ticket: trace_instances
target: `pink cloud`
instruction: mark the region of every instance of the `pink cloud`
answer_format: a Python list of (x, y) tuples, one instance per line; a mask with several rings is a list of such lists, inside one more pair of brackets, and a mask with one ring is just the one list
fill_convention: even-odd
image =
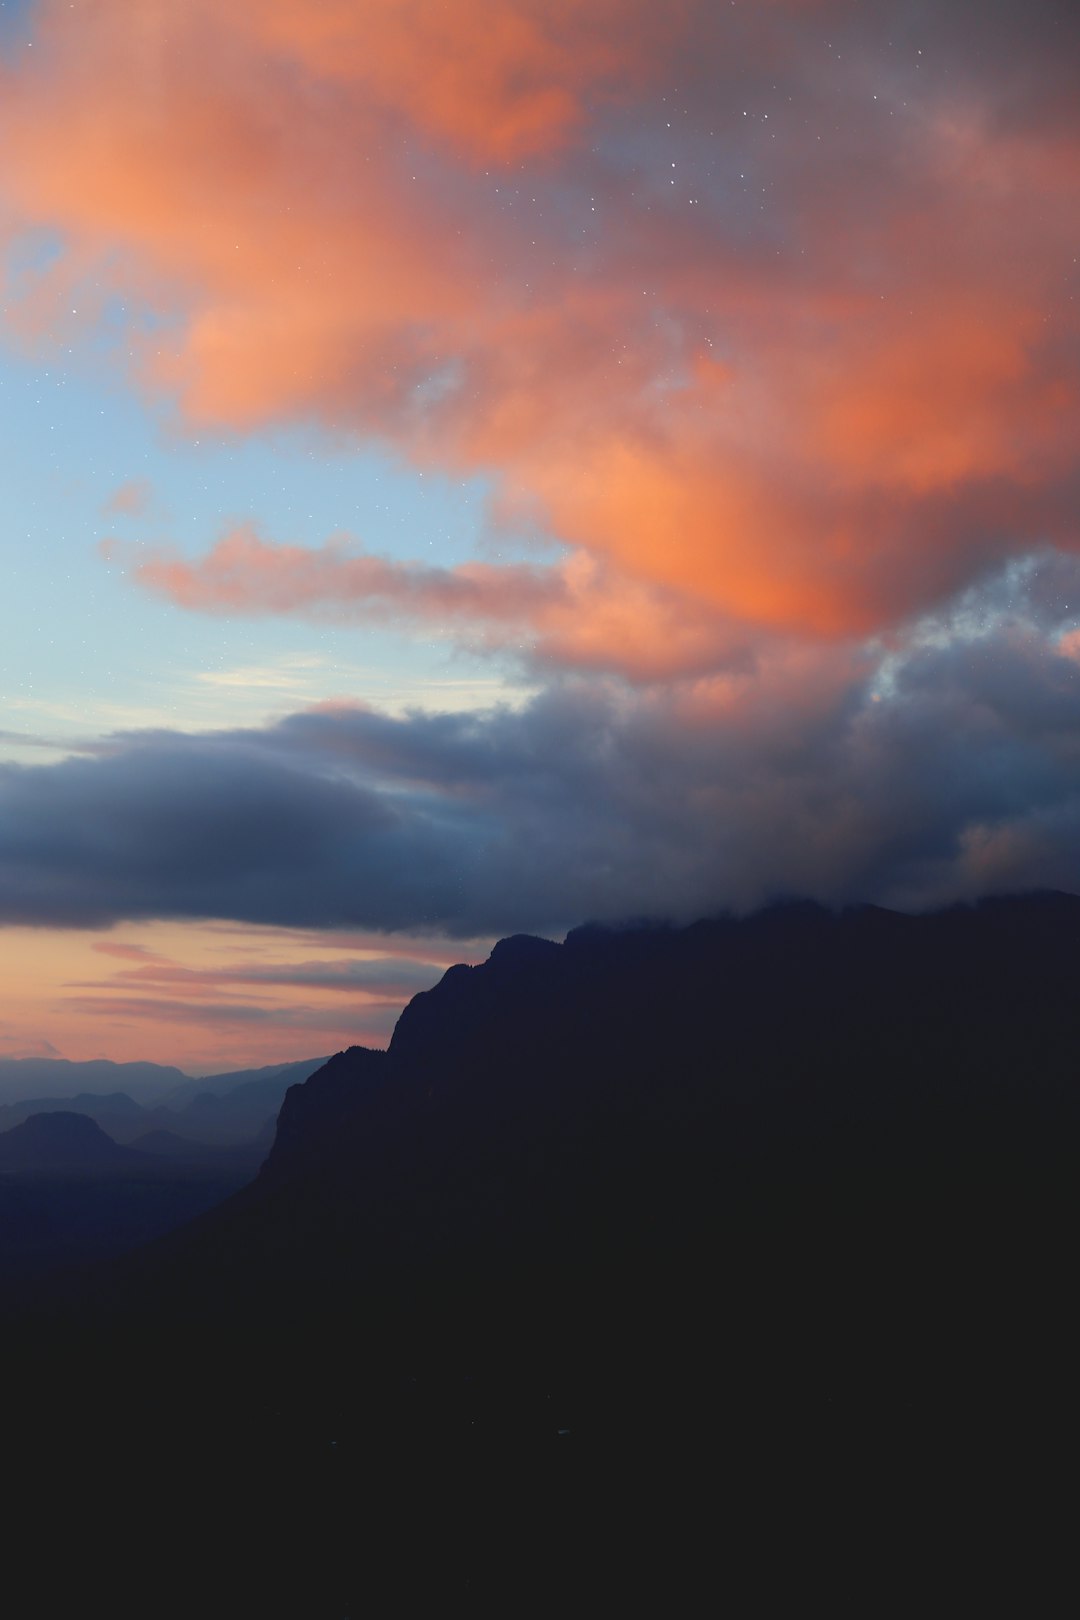
[(119, 942), (103, 941), (95, 941), (91, 948), (97, 953), (121, 960), (141, 963), (164, 964), (168, 960), (140, 945)]
[(201, 559), (191, 561), (163, 551), (124, 550), (113, 540), (102, 549), (107, 561), (125, 560), (137, 584), (185, 609), (217, 615), (292, 616), (337, 623), (391, 623), (446, 635), (480, 648), (509, 650), (528, 664), (619, 669), (631, 678), (643, 680), (711, 668), (745, 658), (746, 642), (720, 614), (702, 607), (691, 594), (657, 591), (602, 564), (583, 550), (549, 567), (472, 562), (449, 568), (391, 561), (364, 552), (347, 536), (339, 536), (319, 549), (268, 542), (251, 526), (226, 533)]
[(1033, 74), (1058, 83), (1049, 32), (992, 16), (975, 66), (947, 12), (926, 17), (926, 56), (894, 47), (891, 5), (650, 6), (635, 0), (461, 0), (315, 0), (172, 5), (102, 0), (93, 8), (44, 5), (33, 58), (3, 83), (4, 203), (11, 220), (62, 231), (68, 249), (13, 318), (63, 340), (72, 281), (117, 290), (171, 318), (133, 346), (143, 386), (172, 394), (189, 424), (245, 431), (296, 419), (389, 444), (419, 464), (489, 475), (504, 501), (524, 503), (592, 569), (589, 586), (519, 567), (405, 571), (377, 560), (222, 541), (201, 564), (151, 561), (138, 577), (192, 610), (282, 612), (294, 587), (302, 612), (331, 612), (339, 584), (353, 613), (386, 603), (401, 618), (498, 646), (533, 635), (547, 660), (660, 674), (730, 658), (730, 623), (747, 633), (842, 638), (889, 630), (1031, 544), (1078, 545), (1074, 473), (1080, 369), (1073, 224), (1080, 171), (1080, 128), (1061, 94), (1033, 110), (1023, 92)]
[(152, 496), (152, 487), (146, 479), (130, 479), (119, 485), (102, 505), (102, 513), (107, 516), (119, 515), (123, 516), (140, 517), (145, 516), (149, 508)]

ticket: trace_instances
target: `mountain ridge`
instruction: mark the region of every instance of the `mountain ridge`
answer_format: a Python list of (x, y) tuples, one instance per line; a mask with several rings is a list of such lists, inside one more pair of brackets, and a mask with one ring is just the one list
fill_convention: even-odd
[(268, 1122), (273, 1122), (289, 1085), (306, 1078), (326, 1061), (323, 1057), (235, 1072), (236, 1085), (227, 1085), (229, 1074), (214, 1076), (212, 1089), (205, 1091), (197, 1080), (166, 1094), (165, 1100), (143, 1105), (124, 1092), (96, 1093), (81, 1092), (73, 1096), (34, 1096), (0, 1106), (0, 1134), (31, 1115), (42, 1112), (71, 1111), (91, 1116), (106, 1132), (124, 1145), (154, 1129), (169, 1130), (207, 1145), (234, 1146), (260, 1139)]
[[(453, 969), (404, 1009), (385, 1057), (353, 1047), (285, 1097), (274, 1146), (258, 1179), (205, 1221), (258, 1250), (239, 1294), (248, 1299), (256, 1274), (272, 1295), (287, 1271), (276, 1254), (300, 1254), (304, 1239), (278, 1232), (260, 1248), (258, 1211), (289, 1203), (312, 1245), (301, 1287), (309, 1298), (321, 1263), (319, 1230), (372, 1276), (445, 1262), (448, 1243), (487, 1268), (505, 1251), (515, 1220), (536, 1253), (546, 1219), (558, 1248), (567, 1222), (594, 1215), (593, 1172), (638, 1237), (641, 1224), (628, 1190), (635, 1165), (649, 1164), (675, 1205), (694, 1201), (682, 1170), (694, 1171), (703, 1208), (711, 1198), (700, 1170), (710, 1151), (735, 1181), (850, 1173), (864, 1160), (891, 1176), (906, 1162), (957, 1154), (962, 1173), (998, 1153), (1055, 1155), (1053, 1120), (1062, 1129), (1074, 1122), (1077, 1098), (1068, 1081), (1080, 1031), (1070, 989), (1080, 968), (1080, 900), (1067, 896), (983, 903), (919, 917), (870, 908), (838, 912), (802, 905), (673, 928), (575, 929), (564, 944), (501, 942), (483, 965)], [(370, 1221), (383, 1233), (382, 1259), (359, 1234)], [(1022, 1077), (1036, 1055), (1043, 1065), (1032, 1085)], [(485, 1231), (485, 1210), (503, 1212)]]
[(322, 1063), (326, 1058), (290, 1060), (263, 1066), (192, 1077), (176, 1066), (159, 1064), (148, 1060), (116, 1061), (102, 1058), (85, 1060), (34, 1057), (0, 1058), (0, 1106), (48, 1098), (72, 1098), (78, 1095), (104, 1095), (124, 1093), (141, 1106), (183, 1103), (202, 1093), (219, 1095), (249, 1081), (268, 1080), (291, 1069), (297, 1070), (309, 1063)]

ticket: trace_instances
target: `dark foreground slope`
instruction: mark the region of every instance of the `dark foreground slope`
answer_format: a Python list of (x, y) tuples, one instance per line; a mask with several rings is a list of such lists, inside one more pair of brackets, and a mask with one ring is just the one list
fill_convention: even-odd
[[(1051, 895), (914, 918), (868, 909), (837, 916), (806, 906), (680, 930), (576, 931), (562, 947), (525, 937), (503, 941), (480, 968), (456, 968), (404, 1011), (387, 1055), (351, 1049), (287, 1095), (272, 1155), (258, 1180), (222, 1207), (98, 1281), (87, 1297), (17, 1335), (54, 1391), (88, 1378), (96, 1393), (93, 1419), (61, 1402), (51, 1414), (73, 1464), (93, 1454), (99, 1427), (135, 1449), (134, 1467), (196, 1494), (226, 1466), (245, 1504), (249, 1576), (268, 1525), (287, 1537), (293, 1613), (349, 1613), (394, 1594), (488, 1601), (517, 1613), (581, 1580), (600, 1581), (592, 1601), (623, 1601), (641, 1583), (650, 1546), (659, 1556), (662, 1601), (679, 1608), (704, 1573), (769, 1582), (794, 1558), (837, 1556), (832, 1597), (879, 1534), (899, 1537), (908, 1565), (981, 1501), (1023, 1485), (1051, 1529), (1056, 1498), (1044, 1489), (1072, 1444), (1080, 959), (1080, 900)], [(876, 1558), (860, 1606), (876, 1613), (898, 1555)]]

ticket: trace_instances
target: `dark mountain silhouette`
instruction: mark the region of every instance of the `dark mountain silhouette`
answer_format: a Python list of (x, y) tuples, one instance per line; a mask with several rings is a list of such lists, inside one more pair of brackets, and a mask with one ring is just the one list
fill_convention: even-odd
[[(221, 1213), (220, 1223), (251, 1230), (251, 1262), (285, 1280), (275, 1235), (255, 1251), (287, 1189), (290, 1223), (310, 1208), (311, 1242), (302, 1264), (309, 1277), (331, 1231), (347, 1252), (363, 1250), (362, 1269), (441, 1264), (452, 1238), (456, 1261), (495, 1266), (510, 1246), (520, 1259), (565, 1239), (581, 1265), (586, 1230), (627, 1251), (650, 1232), (684, 1247), (706, 1218), (720, 1218), (736, 1191), (782, 1183), (810, 1189), (841, 1173), (883, 1177), (898, 1198), (914, 1165), (945, 1180), (992, 1172), (998, 1154), (1014, 1165), (1055, 1162), (1079, 1104), (1073, 1077), (1080, 1025), (1073, 983), (1080, 961), (1080, 900), (1047, 896), (915, 918), (868, 908), (838, 915), (810, 907), (784, 907), (744, 921), (705, 923), (686, 930), (576, 930), (563, 946), (525, 938), (502, 940), (482, 967), (453, 969), (404, 1011), (386, 1056), (356, 1048), (339, 1056), (286, 1098), (273, 1151), (258, 1184)], [(379, 1249), (360, 1239), (369, 1218), (384, 1231)]]
[(284, 1100), (266, 1165), (271, 1179), (286, 1176), (307, 1165), (317, 1170), (327, 1152), (333, 1150), (339, 1130), (351, 1126), (357, 1111), (379, 1087), (389, 1071), (384, 1051), (355, 1047), (334, 1056), (305, 1083), (292, 1085)]
[[(504, 1611), (528, 1610), (515, 1578), (550, 1605), (575, 1582), (578, 1556), (605, 1572), (594, 1601), (641, 1592), (633, 1547), (680, 1534), (662, 1597), (679, 1612), (705, 1573), (751, 1554), (758, 1596), (778, 1549), (838, 1547), (847, 1567), (882, 1524), (908, 1525), (911, 1502), (974, 1500), (1023, 1478), (1029, 1496), (1076, 1412), (1072, 1291), (1077, 1209), (1080, 899), (1044, 894), (919, 916), (796, 905), (686, 928), (578, 929), (561, 946), (523, 936), (501, 941), (481, 967), (455, 967), (402, 1013), (387, 1054), (351, 1048), (286, 1095), (272, 1152), (256, 1181), (209, 1214), (110, 1269), (24, 1341), (70, 1346), (100, 1381), (122, 1359), (126, 1409), (160, 1413), (160, 1380), (184, 1389), (183, 1422), (164, 1450), (206, 1464), (228, 1431), (230, 1466), (292, 1544), (319, 1547), (326, 1613), (423, 1594), (500, 1595)], [(131, 1368), (153, 1367), (153, 1387), (133, 1395)], [(878, 1583), (898, 1564), (896, 1549), (874, 1562)]]
[(292, 1287), (331, 1313), (353, 1309), (352, 1290), (383, 1283), (420, 1301), (439, 1287), (482, 1289), (497, 1274), (501, 1289), (533, 1299), (534, 1271), (567, 1286), (620, 1265), (683, 1266), (690, 1254), (743, 1264), (726, 1228), (752, 1208), (770, 1230), (794, 1221), (788, 1239), (800, 1246), (809, 1216), (829, 1227), (829, 1275), (866, 1243), (867, 1220), (879, 1221), (879, 1238), (941, 1241), (970, 1224), (972, 1199), (995, 1228), (1019, 1215), (1017, 1178), (1043, 1177), (1043, 1199), (1056, 1189), (1078, 1102), (1073, 1077), (1080, 1022), (1073, 986), (1080, 963), (1080, 901), (1050, 895), (915, 918), (868, 908), (838, 915), (805, 905), (682, 929), (576, 930), (563, 946), (522, 937), (501, 942), (480, 968), (456, 967), (404, 1011), (386, 1057), (359, 1049), (340, 1055), (287, 1097), (274, 1149), (258, 1182), (153, 1266), (180, 1265), (212, 1310), (225, 1256), (245, 1253), (239, 1289), (246, 1310), (262, 1298), (273, 1311)]

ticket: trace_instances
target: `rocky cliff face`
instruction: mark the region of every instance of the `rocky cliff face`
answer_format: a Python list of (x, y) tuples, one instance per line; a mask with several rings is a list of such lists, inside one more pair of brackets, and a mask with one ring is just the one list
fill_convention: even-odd
[(344, 1165), (377, 1151), (383, 1131), (417, 1154), (432, 1135), (448, 1175), (459, 1153), (495, 1152), (517, 1133), (567, 1153), (585, 1137), (634, 1136), (642, 1154), (692, 1139), (696, 1121), (720, 1154), (742, 1134), (801, 1156), (953, 1151), (996, 1140), (1001, 1147), (1050, 1146), (1049, 1119), (1076, 1118), (1080, 1007), (1073, 990), (1080, 967), (1080, 899), (1051, 895), (993, 902), (920, 918), (868, 908), (837, 915), (812, 906), (780, 907), (744, 921), (705, 922), (688, 929), (576, 930), (562, 946), (524, 936), (501, 941), (480, 967), (456, 967), (404, 1009), (386, 1055), (351, 1048), (288, 1095), (269, 1169), (306, 1150)]
[[(353, 1047), (288, 1094), (269, 1164), (256, 1183), (154, 1257), (149, 1287), (160, 1307), (182, 1297), (184, 1312), (247, 1322), (293, 1314), (374, 1343), (371, 1323), (469, 1342), (471, 1353), (513, 1321), (518, 1354), (572, 1323), (588, 1359), (609, 1351), (642, 1310), (655, 1325), (706, 1355), (724, 1290), (763, 1334), (768, 1311), (825, 1313), (834, 1348), (858, 1304), (889, 1355), (927, 1310), (978, 1314), (1026, 1246), (1016, 1286), (1058, 1265), (1062, 1211), (1074, 1196), (1070, 1156), (1078, 1119), (1080, 901), (1051, 895), (914, 918), (867, 908), (838, 916), (807, 905), (684, 929), (578, 930), (561, 946), (534, 939), (503, 940), (481, 967), (457, 967), (405, 1009), (386, 1055)], [(901, 1334), (890, 1341), (882, 1324), (908, 1312)]]

